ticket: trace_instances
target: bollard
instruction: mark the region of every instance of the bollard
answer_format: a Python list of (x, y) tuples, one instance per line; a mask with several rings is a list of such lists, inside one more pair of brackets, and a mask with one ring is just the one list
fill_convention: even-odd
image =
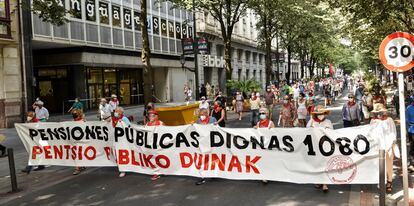
[(12, 193), (14, 192), (18, 192), (17, 184), (17, 180), (15, 168), (14, 155), (12, 147), (7, 149), (7, 154), (9, 163), (10, 175), (11, 179)]
[(380, 192), (379, 205), (381, 206), (385, 206), (386, 193), (385, 182), (385, 150), (381, 149), (379, 151), (379, 186)]

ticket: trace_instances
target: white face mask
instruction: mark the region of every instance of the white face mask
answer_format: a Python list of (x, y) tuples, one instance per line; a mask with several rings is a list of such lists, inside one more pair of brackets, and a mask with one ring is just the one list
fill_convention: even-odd
[(266, 115), (262, 114), (261, 116), (260, 114), (260, 119), (262, 120), (266, 119)]
[(204, 121), (206, 118), (206, 116), (205, 115), (201, 115), (200, 118), (200, 120)]
[(114, 117), (119, 117), (119, 113), (115, 112), (114, 115)]
[(33, 118), (29, 116), (27, 118), (28, 123), (29, 122), (33, 119)]
[(283, 103), (286, 104), (288, 103), (288, 100), (283, 100)]

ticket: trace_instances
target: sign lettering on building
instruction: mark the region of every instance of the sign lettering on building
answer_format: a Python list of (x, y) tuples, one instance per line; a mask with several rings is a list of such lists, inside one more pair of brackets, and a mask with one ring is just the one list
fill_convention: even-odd
[(86, 20), (91, 21), (96, 21), (96, 8), (95, 1), (93, 0), (85, 0), (86, 16)]
[(132, 23), (131, 18), (132, 20), (131, 11), (132, 10), (124, 8), (123, 12), (124, 16), (124, 27), (128, 29), (132, 29)]
[(161, 19), (161, 32), (162, 36), (168, 37), (166, 36), (168, 36), (167, 21), (165, 19)]
[(178, 22), (176, 22), (175, 25), (175, 29), (176, 39), (181, 39), (182, 38), (181, 33), (181, 24)]
[(206, 38), (202, 37), (198, 38), (198, 44), (197, 46), (199, 53), (203, 54), (208, 53), (208, 42)]
[(175, 34), (174, 27), (174, 22), (170, 21), (168, 21), (168, 30), (169, 36), (170, 38), (174, 38), (174, 32)]
[(121, 26), (120, 7), (118, 6), (114, 6), (113, 4), (112, 9), (112, 24), (113, 26), (117, 26), (119, 27)]
[(193, 31), (192, 27), (189, 26), (187, 31), (188, 35), (189, 38), (193, 38)]
[(153, 29), (153, 34), (159, 34), (159, 21), (158, 17), (153, 16), (155, 17), (151, 18), (153, 19), (153, 27), (152, 31)]
[(105, 24), (109, 24), (109, 14), (108, 3), (103, 2), (99, 2), (99, 9), (100, 23)]
[(136, 11), (134, 11), (134, 26), (136, 31), (141, 31), (140, 18), (140, 13)]
[(73, 16), (75, 18), (81, 19), (82, 17), (81, 0), (70, 0), (70, 9)]
[(151, 16), (147, 16), (147, 30), (150, 34), (152, 31), (152, 17)]
[(182, 28), (182, 38), (187, 38), (188, 37), (187, 34), (187, 25), (185, 24), (183, 24), (181, 28)]
[(183, 38), (182, 41), (182, 50), (184, 55), (191, 54), (195, 53), (194, 52), (193, 47), (194, 43), (193, 45), (193, 39), (191, 38)]

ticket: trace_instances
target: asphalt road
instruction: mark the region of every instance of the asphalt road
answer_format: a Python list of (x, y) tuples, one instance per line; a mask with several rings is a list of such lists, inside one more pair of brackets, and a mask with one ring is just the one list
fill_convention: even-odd
[[(148, 175), (128, 173), (125, 178), (119, 178), (117, 168), (89, 168), (83, 173), (77, 176), (71, 175), (73, 168), (52, 166), (42, 171), (33, 172), (28, 175), (20, 173), (18, 174), (19, 188), (23, 190), (19, 193), (7, 194), (10, 189), (7, 158), (0, 158), (0, 205), (109, 205), (152, 205), (156, 206), (191, 205), (201, 206), (206, 205), (282, 205), (286, 206), (307, 205), (311, 206), (320, 205), (369, 205), (376, 204), (374, 196), (375, 186), (367, 185), (354, 185), (330, 186), (330, 192), (325, 194), (315, 189), (313, 185), (302, 185), (279, 182), (271, 182), (265, 185), (258, 181), (236, 181), (221, 179), (209, 179), (206, 184), (199, 186), (194, 185), (196, 178), (180, 176), (162, 176), (158, 181), (151, 181)], [(28, 156), (14, 129), (5, 129), (0, 132), (9, 137), (4, 144), (15, 149), (15, 158), (18, 171), (24, 167)], [(332, 112), (329, 117), (335, 128), (342, 128), (340, 109), (345, 100), (339, 100), (330, 108)], [(250, 127), (248, 112), (241, 121), (237, 121), (235, 113), (229, 112), (228, 119), (228, 127)], [(274, 112), (275, 118), (278, 113), (278, 107)]]

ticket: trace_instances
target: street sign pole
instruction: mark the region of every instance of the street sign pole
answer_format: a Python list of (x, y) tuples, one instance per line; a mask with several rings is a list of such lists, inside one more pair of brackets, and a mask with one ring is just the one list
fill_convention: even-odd
[(407, 154), (406, 133), (406, 120), (405, 114), (404, 87), (404, 75), (401, 71), (398, 75), (399, 96), (400, 116), (400, 121), (401, 141), (402, 163), (403, 180), (404, 200), (404, 205), (407, 206), (409, 205), (409, 201), (408, 182)]
[(381, 206), (385, 206), (385, 198), (386, 193), (385, 182), (385, 151), (382, 147), (379, 151), (379, 173), (380, 171), (379, 178), (379, 186), (380, 192), (379, 205)]

